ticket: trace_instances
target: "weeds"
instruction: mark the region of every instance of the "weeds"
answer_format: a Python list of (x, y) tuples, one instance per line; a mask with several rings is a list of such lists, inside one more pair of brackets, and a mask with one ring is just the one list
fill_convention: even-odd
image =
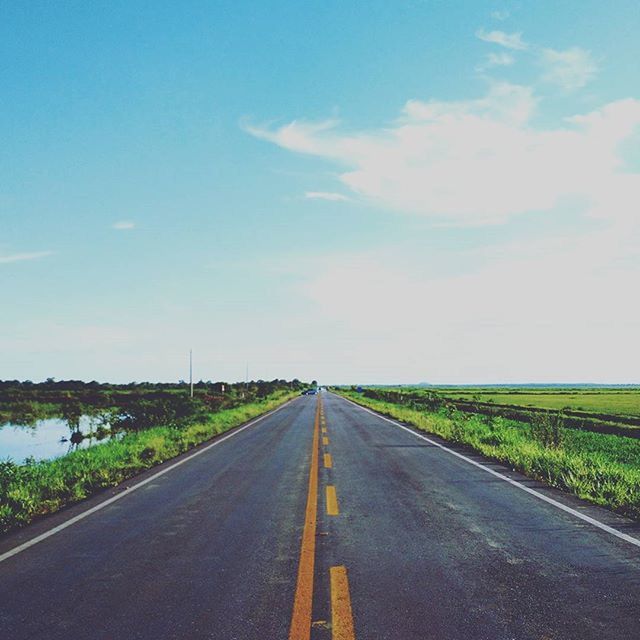
[(557, 449), (561, 447), (563, 438), (564, 428), (564, 417), (562, 412), (558, 411), (557, 413), (546, 412), (532, 416), (530, 432), (531, 431), (532, 438), (547, 448)]

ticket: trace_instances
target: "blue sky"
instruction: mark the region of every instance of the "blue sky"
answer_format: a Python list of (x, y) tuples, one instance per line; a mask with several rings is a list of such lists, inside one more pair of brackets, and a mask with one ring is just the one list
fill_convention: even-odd
[(248, 361), (252, 378), (296, 377), (334, 382), (395, 382), (640, 381), (640, 305), (636, 291), (639, 274), (640, 125), (640, 8), (634, 0), (619, 0), (613, 7), (597, 1), (505, 2), (415, 0), (404, 2), (59, 2), (3, 2), (0, 6), (0, 277), (0, 379), (78, 378), (119, 381), (184, 378), (189, 347), (194, 349), (197, 378), (241, 380)]

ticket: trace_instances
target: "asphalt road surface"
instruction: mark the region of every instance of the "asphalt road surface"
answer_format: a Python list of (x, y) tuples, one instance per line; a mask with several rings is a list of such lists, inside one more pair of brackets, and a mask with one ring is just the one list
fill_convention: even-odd
[[(302, 397), (220, 442), (157, 477), (172, 461), (127, 484), (135, 489), (24, 550), (7, 556), (11, 550), (120, 494), (122, 487), (69, 509), (0, 541), (0, 639), (96, 639), (353, 640), (470, 640), (632, 640), (640, 637), (640, 547), (524, 491), (479, 467), (421, 438), (332, 394)], [(639, 539), (638, 527), (607, 512), (545, 488), (474, 455), (470, 458), (621, 532)]]

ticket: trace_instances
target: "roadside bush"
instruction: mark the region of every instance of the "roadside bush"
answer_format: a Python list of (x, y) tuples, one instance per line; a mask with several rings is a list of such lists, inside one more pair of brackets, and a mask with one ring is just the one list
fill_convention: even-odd
[(530, 429), (533, 439), (547, 448), (557, 449), (561, 447), (563, 439), (564, 419), (562, 412), (554, 413), (548, 412), (533, 414), (532, 416)]

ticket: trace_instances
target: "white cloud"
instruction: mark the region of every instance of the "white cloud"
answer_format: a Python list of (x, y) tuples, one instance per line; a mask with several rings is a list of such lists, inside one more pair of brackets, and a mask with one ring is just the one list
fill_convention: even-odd
[(512, 55), (505, 52), (499, 53), (489, 53), (487, 56), (487, 66), (509, 66), (515, 63), (515, 59)]
[(476, 36), (481, 40), (502, 46), (509, 49), (518, 50), (524, 50), (528, 49), (529, 45), (523, 41), (521, 32), (513, 33), (509, 34), (502, 31), (496, 30), (488, 32), (483, 29), (479, 29), (476, 33)]
[(486, 95), (480, 98), (450, 102), (433, 100), (428, 102), (417, 100), (409, 100), (402, 109), (406, 117), (400, 123), (410, 126), (429, 126), (443, 124), (448, 124), (452, 118), (458, 119), (463, 124), (470, 119), (477, 120), (481, 122), (492, 122), (518, 126), (526, 125), (536, 109), (538, 101), (530, 87), (503, 82), (492, 82)]
[(547, 82), (561, 87), (567, 90), (573, 90), (581, 88), (594, 78), (598, 70), (597, 66), (590, 52), (578, 47), (574, 47), (565, 50), (543, 49), (540, 54), (541, 63), (545, 69), (542, 79)]
[[(302, 152), (310, 153), (314, 153), (318, 150), (313, 146), (313, 138), (319, 134), (332, 129), (338, 124), (338, 120), (333, 119), (317, 122), (299, 121), (295, 120), (288, 124), (283, 126), (278, 129), (278, 136), (282, 146)], [(267, 140), (271, 139), (270, 130), (244, 123), (241, 123), (244, 129), (256, 137)]]
[(510, 16), (510, 11), (505, 9), (506, 10), (496, 10), (491, 12), (491, 17), (499, 21), (503, 21), (509, 18)]
[[(447, 230), (443, 243), (460, 234), (476, 240), (481, 249), (461, 251), (426, 242), (424, 256), (408, 255), (409, 247), (387, 248), (358, 255), (331, 255), (313, 265), (301, 290), (317, 311), (314, 316), (320, 326), (332, 327), (332, 341), (320, 353), (327, 361), (346, 360), (370, 381), (383, 382), (427, 380), (438, 382), (475, 382), (584, 380), (622, 382), (640, 381), (640, 298), (630, 295), (640, 280), (640, 169), (626, 153), (640, 135), (640, 100), (631, 98), (603, 104), (600, 108), (541, 126), (535, 123), (540, 101), (532, 87), (492, 80), (484, 95), (463, 101), (408, 100), (396, 120), (374, 129), (348, 128), (334, 120), (317, 123), (300, 120), (281, 127), (254, 127), (250, 132), (283, 148), (329, 160), (339, 171), (338, 180), (361, 200), (395, 212), (420, 215), (448, 225), (476, 225), (502, 223), (524, 213), (545, 214), (535, 221), (528, 217), (526, 226), (512, 225), (508, 230), (552, 228), (543, 239), (522, 238), (510, 245), (483, 246), (476, 232)], [(480, 31), (481, 39), (513, 49), (487, 55), (485, 68), (510, 66), (516, 52), (525, 50), (533, 63), (544, 61), (545, 81), (567, 89), (582, 86), (597, 72), (589, 53), (578, 49), (555, 51), (524, 43), (520, 34)], [(576, 221), (569, 230), (565, 217), (570, 210)]]
[(313, 192), (309, 191), (305, 193), (305, 198), (310, 199), (318, 199), (330, 201), (347, 201), (350, 199), (343, 194), (332, 192)]
[(120, 221), (113, 224), (112, 228), (116, 230), (131, 230), (135, 228), (135, 223), (131, 221)]
[[(594, 215), (621, 218), (635, 215), (628, 203), (640, 201), (640, 174), (624, 171), (618, 148), (640, 123), (640, 101), (632, 99), (610, 103), (591, 113), (570, 118), (561, 126), (547, 129), (534, 129), (530, 123), (538, 101), (531, 88), (507, 83), (493, 83), (484, 97), (471, 100), (452, 102), (412, 100), (406, 103), (400, 118), (390, 126), (372, 131), (342, 132), (336, 124), (319, 126), (295, 122), (274, 130), (254, 128), (253, 133), (286, 149), (326, 158), (345, 168), (338, 179), (353, 192), (374, 204), (397, 211), (425, 215), (450, 224), (481, 224), (502, 222), (512, 216), (528, 212), (549, 211), (565, 198), (584, 201)], [(627, 200), (621, 201), (620, 192)]]
[(43, 251), (41, 252), (31, 252), (10, 254), (0, 255), (0, 264), (14, 263), (14, 262), (34, 260), (52, 255), (52, 251)]
[(512, 66), (515, 62), (515, 57), (509, 53), (505, 52), (493, 53), (493, 52), (486, 55), (484, 61), (476, 67), (476, 70), (481, 73), (490, 69), (497, 67), (501, 67)]
[(351, 338), (349, 358), (364, 368), (373, 366), (375, 361), (385, 363), (377, 378), (383, 382), (429, 380), (434, 382), (575, 381), (583, 380), (628, 382), (640, 380), (640, 346), (636, 338), (640, 329), (640, 299), (628, 293), (635, 290), (640, 274), (640, 264), (616, 263), (615, 256), (637, 254), (638, 234), (621, 245), (619, 233), (604, 234), (595, 232), (576, 237), (569, 236), (505, 247), (499, 253), (488, 247), (485, 263), (472, 265), (466, 273), (444, 276), (430, 273), (420, 264), (408, 265), (400, 248), (397, 254), (379, 252), (357, 255), (332, 255), (314, 269), (312, 278), (301, 292), (315, 304), (319, 318), (340, 327)]

